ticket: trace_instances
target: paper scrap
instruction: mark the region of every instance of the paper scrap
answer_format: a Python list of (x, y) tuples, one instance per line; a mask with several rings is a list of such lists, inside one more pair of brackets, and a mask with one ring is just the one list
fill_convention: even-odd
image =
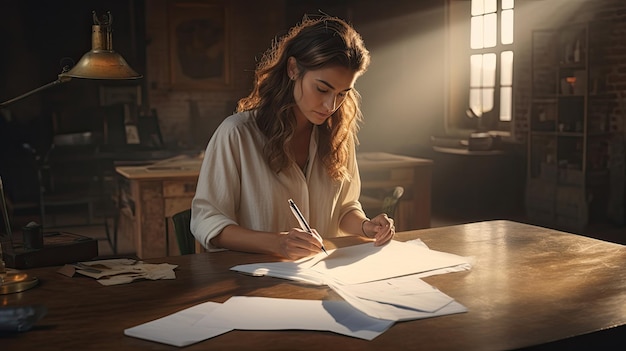
[(164, 279), (176, 279), (174, 269), (179, 266), (165, 263), (155, 264), (151, 264), (131, 259), (111, 259), (109, 260), (87, 261), (78, 263), (73, 265), (75, 272), (96, 279), (101, 285), (111, 285), (126, 284), (139, 279), (157, 280)]

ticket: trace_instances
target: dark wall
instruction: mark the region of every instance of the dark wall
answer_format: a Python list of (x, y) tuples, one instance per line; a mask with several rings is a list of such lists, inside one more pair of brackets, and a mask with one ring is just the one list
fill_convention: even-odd
[[(260, 54), (271, 42), (274, 35), (283, 33), (305, 15), (324, 13), (341, 17), (350, 21), (361, 34), (372, 55), (372, 62), (368, 72), (358, 80), (356, 87), (362, 95), (364, 122), (359, 135), (362, 151), (385, 151), (434, 159), (436, 176), (433, 183), (433, 198), (440, 199), (450, 197), (447, 182), (457, 182), (458, 162), (433, 152), (430, 146), (430, 136), (443, 134), (445, 59), (445, 0), (398, 0), (385, 2), (377, 0), (307, 1), (296, 0), (270, 1), (261, 6), (257, 1), (238, 0), (229, 2), (233, 6), (234, 20), (233, 36), (244, 38), (242, 31), (255, 28), (254, 48), (245, 51), (237, 46), (234, 72), (246, 72), (245, 79), (251, 80), (255, 53)], [(0, 100), (6, 100), (55, 79), (61, 69), (60, 60), (66, 56), (76, 61), (91, 47), (92, 9), (102, 14), (106, 9), (113, 13), (114, 49), (125, 57), (134, 69), (145, 76), (141, 83), (151, 107), (156, 107), (167, 146), (189, 145), (189, 131), (209, 130), (231, 111), (233, 103), (250, 90), (238, 76), (235, 88), (227, 91), (204, 91), (178, 90), (168, 86), (167, 32), (166, 1), (99, 1), (64, 0), (41, 2), (34, 0), (7, 0), (0, 5), (0, 45), (8, 50), (0, 57)], [(52, 116), (70, 120), (77, 131), (86, 128), (89, 118), (80, 114), (87, 106), (98, 106), (98, 88), (101, 82), (74, 80), (69, 83), (34, 95), (11, 106), (9, 122), (11, 131), (6, 138), (11, 138), (12, 148), (4, 148), (3, 158), (23, 163), (31, 156), (20, 147), (23, 142), (33, 144), (38, 151), (50, 144)], [(484, 172), (499, 172), (493, 165), (487, 164)], [(211, 135), (193, 135), (196, 140), (207, 140)], [(21, 192), (37, 193), (31, 185)], [(193, 123), (210, 123), (210, 126), (189, 126)], [(469, 182), (460, 189), (472, 188)], [(242, 38), (232, 44), (242, 45)], [(0, 126), (5, 132), (8, 126)]]
[[(143, 36), (143, 0), (121, 1), (92, 0), (88, 1), (74, 0), (52, 1), (20, 0), (7, 0), (0, 2), (0, 101), (6, 101), (55, 80), (66, 64), (70, 67), (91, 49), (91, 27), (93, 23), (92, 10), (100, 17), (108, 10), (113, 14), (113, 47), (136, 71), (143, 72), (145, 58)], [(99, 105), (98, 81), (74, 79), (70, 82), (42, 91), (0, 109), (0, 173), (3, 177), (6, 189), (10, 197), (17, 201), (37, 199), (38, 187), (36, 177), (37, 157), (43, 157), (49, 149), (52, 137), (53, 119), (68, 121), (64, 125), (71, 125), (70, 129), (83, 130), (90, 127), (90, 118), (83, 113), (87, 108)]]
[[(113, 18), (113, 47), (136, 71), (143, 72), (145, 58), (143, 36), (143, 1), (65, 0), (61, 1), (9, 0), (0, 3), (0, 43), (5, 49), (0, 57), (0, 74), (2, 81), (0, 88), (0, 100), (5, 101), (44, 84), (53, 81), (66, 65), (72, 66), (87, 52), (91, 49), (91, 27), (93, 23), (92, 10), (100, 17), (110, 10)], [(49, 119), (51, 113), (70, 113), (84, 106), (98, 103), (97, 87), (100, 82), (75, 79), (71, 83), (41, 92), (13, 104), (8, 108), (17, 121), (25, 121)]]
[[(304, 14), (326, 13), (346, 18), (361, 32), (373, 57), (369, 72), (358, 81), (357, 86), (363, 97), (364, 124), (360, 135), (363, 150), (383, 150), (404, 153), (415, 153), (415, 147), (428, 143), (430, 135), (439, 133), (442, 127), (443, 105), (443, 0), (382, 2), (369, 0), (347, 1), (286, 1), (285, 29), (301, 19)], [(0, 100), (4, 101), (55, 79), (65, 63), (79, 60), (91, 47), (92, 10), (102, 13), (108, 9), (113, 15), (113, 48), (122, 55), (136, 71), (145, 74), (145, 49), (150, 43), (145, 42), (144, 13), (143, 1), (92, 1), (70, 0), (41, 2), (34, 0), (8, 0), (0, 4), (0, 44), (8, 50), (0, 58), (0, 74), (3, 78), (0, 88)], [(85, 123), (84, 118), (73, 118), (87, 107), (98, 104), (98, 87), (101, 82), (75, 80), (70, 83), (34, 95), (12, 105), (9, 110), (16, 128), (24, 131), (24, 138), (41, 148), (50, 143), (50, 126), (52, 117), (72, 119), (78, 131)], [(150, 77), (145, 77), (144, 82), (150, 81)], [(268, 7), (268, 14), (274, 10)]]

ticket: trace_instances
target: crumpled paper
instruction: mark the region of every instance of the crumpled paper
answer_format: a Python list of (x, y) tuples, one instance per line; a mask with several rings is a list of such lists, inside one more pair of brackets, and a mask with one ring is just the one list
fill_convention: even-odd
[(174, 269), (179, 266), (166, 263), (154, 264), (146, 263), (132, 259), (124, 258), (122, 259), (112, 259), (93, 261), (80, 262), (65, 266), (64, 269), (72, 268), (75, 272), (95, 279), (101, 284), (106, 286), (111, 285), (126, 284), (141, 279), (155, 280), (164, 279), (176, 279)]

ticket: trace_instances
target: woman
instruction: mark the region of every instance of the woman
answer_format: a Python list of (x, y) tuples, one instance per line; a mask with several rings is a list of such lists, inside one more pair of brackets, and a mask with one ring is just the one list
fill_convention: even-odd
[(318, 253), (322, 246), (320, 242), (298, 226), (298, 222), (290, 210), (288, 200), (293, 199), (315, 232), (324, 237), (344, 235), (361, 235), (375, 239), (375, 245), (383, 245), (393, 238), (395, 231), (393, 220), (383, 213), (370, 220), (365, 215), (359, 202), (360, 182), (355, 153), (358, 125), (361, 120), (358, 92), (354, 88), (355, 81), (369, 66), (369, 54), (359, 34), (344, 21), (333, 17), (324, 16), (316, 19), (306, 18), (275, 43), (266, 53), (256, 69), (254, 87), (249, 96), (238, 101), (237, 113), (225, 119), (215, 132), (207, 146), (192, 207), (191, 229), (196, 239), (209, 249), (225, 249), (278, 255), (291, 260)]

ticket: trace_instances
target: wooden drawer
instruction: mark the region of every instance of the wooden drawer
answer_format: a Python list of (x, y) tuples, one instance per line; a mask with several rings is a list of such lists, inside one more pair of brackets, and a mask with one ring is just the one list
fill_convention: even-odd
[(167, 181), (163, 181), (163, 198), (176, 197), (193, 197), (195, 193), (196, 185), (196, 179), (192, 180), (181, 180)]

